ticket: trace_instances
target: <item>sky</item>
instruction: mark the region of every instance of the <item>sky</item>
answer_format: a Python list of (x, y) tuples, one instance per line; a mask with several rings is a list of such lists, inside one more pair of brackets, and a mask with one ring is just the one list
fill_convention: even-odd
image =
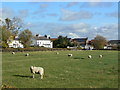
[(2, 12), (2, 16), (1, 14), (0, 17), (3, 21), (5, 18), (9, 18), (12, 19), (13, 17), (17, 17), (21, 19), (24, 24), (24, 28), (29, 29), (33, 34), (33, 35), (37, 34), (44, 35), (46, 34), (51, 36), (51, 38), (55, 38), (59, 36), (59, 35), (66, 36), (70, 38), (77, 38), (84, 37), (88, 37), (89, 40), (94, 39), (95, 36), (97, 35), (101, 35), (105, 37), (108, 40), (118, 39), (118, 2), (2, 2), (2, 7), (0, 7), (0, 12)]

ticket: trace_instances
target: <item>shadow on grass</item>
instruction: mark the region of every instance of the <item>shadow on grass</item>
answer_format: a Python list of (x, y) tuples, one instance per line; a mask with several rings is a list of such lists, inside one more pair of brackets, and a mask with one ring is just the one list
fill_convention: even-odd
[(73, 59), (86, 59), (84, 58), (76, 57)]
[(12, 76), (21, 77), (28, 78), (32, 78), (32, 76), (28, 76), (22, 75), (14, 75)]

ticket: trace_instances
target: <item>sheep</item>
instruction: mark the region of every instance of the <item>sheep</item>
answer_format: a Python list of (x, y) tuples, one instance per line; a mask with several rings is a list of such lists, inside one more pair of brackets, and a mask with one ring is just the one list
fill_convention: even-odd
[(59, 52), (56, 52), (56, 54), (59, 54)]
[(12, 54), (15, 54), (15, 52), (12, 52)]
[(92, 58), (92, 56), (90, 55), (88, 55), (88, 58)]
[(72, 54), (68, 54), (68, 57), (72, 57), (73, 55)]
[(29, 56), (28, 52), (25, 56)]
[(33, 77), (34, 79), (34, 74), (40, 74), (40, 78), (43, 79), (44, 71), (45, 70), (41, 67), (39, 67), (31, 66), (30, 69), (31, 73), (33, 73)]
[(103, 56), (104, 55), (99, 55), (99, 58), (102, 58)]

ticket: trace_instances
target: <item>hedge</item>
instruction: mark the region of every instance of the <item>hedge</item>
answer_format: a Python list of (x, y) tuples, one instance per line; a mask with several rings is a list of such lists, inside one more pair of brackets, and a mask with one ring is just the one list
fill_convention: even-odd
[[(33, 48), (29, 47), (31, 48), (2, 48), (2, 52), (19, 52), (32, 51), (58, 51), (71, 50), (76, 50), (76, 49), (64, 48), (35, 48), (31, 47)], [(78, 50), (79, 49), (77, 49), (77, 50)]]
[[(78, 48), (75, 49), (71, 48), (73, 49), (69, 48), (35, 48), (31, 47), (33, 48), (29, 47), (31, 48), (0, 48), (0, 52), (21, 52), (34, 51), (60, 51), (73, 50), (82, 50)], [(101, 50), (117, 50), (115, 49), (98, 49)], [(81, 49), (84, 50), (86, 49)], [(92, 49), (95, 50), (97, 49)], [(119, 48), (119, 50), (120, 50), (120, 49)]]

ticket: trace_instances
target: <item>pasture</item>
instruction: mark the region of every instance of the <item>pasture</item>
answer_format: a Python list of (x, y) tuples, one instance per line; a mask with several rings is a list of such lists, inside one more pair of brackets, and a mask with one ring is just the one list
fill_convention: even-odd
[[(10, 52), (6, 52), (2, 53), (2, 84), (3, 84), (18, 88), (117, 88), (118, 86), (118, 51), (41, 51), (39, 52), (16, 52), (16, 54), (14, 55)], [(29, 68), (31, 65), (36, 66), (40, 66), (44, 68), (45, 70), (45, 75), (43, 79), (41, 80), (39, 75), (37, 74), (35, 74), (35, 78), (32, 78), (32, 75)], [(69, 52), (70, 53), (74, 55), (72, 57), (68, 57)], [(101, 54), (103, 55), (103, 58), (99, 58), (100, 53)], [(89, 53), (91, 56), (92, 54), (92, 58), (88, 58)], [(25, 56), (26, 53), (29, 53), (29, 56)], [(59, 52), (59, 54), (56, 54), (56, 52)]]

